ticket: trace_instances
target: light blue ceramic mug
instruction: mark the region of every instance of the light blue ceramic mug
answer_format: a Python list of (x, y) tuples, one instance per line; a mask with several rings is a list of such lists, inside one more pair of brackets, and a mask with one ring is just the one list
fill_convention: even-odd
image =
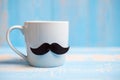
[[(9, 45), (13, 51), (14, 51), (31, 65), (33, 66), (40, 67), (53, 67), (63, 65), (65, 61), (65, 55), (67, 52), (69, 48), (68, 42), (69, 32), (69, 22), (67, 21), (26, 21), (24, 24), (24, 26), (14, 26), (10, 28), (9, 29), (7, 33), (7, 40)], [(19, 29), (23, 34), (25, 38), (27, 52), (27, 56), (23, 54), (14, 47), (11, 42), (9, 36), (11, 31), (15, 29)]]

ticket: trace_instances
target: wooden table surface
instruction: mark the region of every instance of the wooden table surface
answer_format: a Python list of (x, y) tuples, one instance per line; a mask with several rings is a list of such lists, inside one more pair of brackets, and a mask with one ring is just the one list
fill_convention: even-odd
[[(33, 67), (31, 66), (20, 57), (13, 52), (10, 48), (1, 48), (0, 51), (0, 80), (37, 80), (120, 80), (120, 48), (72, 48), (66, 56), (66, 62), (63, 66), (52, 68), (39, 68)], [(18, 49), (23, 51), (21, 52), (25, 52), (25, 49), (23, 48), (18, 48)]]

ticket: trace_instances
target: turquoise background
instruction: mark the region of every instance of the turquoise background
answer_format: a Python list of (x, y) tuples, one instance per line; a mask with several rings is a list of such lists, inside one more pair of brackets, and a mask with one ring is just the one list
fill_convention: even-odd
[[(24, 21), (37, 20), (68, 20), (70, 23), (70, 33), (69, 40), (70, 46), (75, 47), (119, 47), (120, 45), (120, 0), (8, 0), (7, 4), (8, 12), (8, 27), (10, 27), (14, 25), (23, 25), (24, 23)], [(26, 46), (25, 45), (24, 38), (20, 31), (16, 30), (11, 33), (11, 39), (14, 45), (20, 47)]]

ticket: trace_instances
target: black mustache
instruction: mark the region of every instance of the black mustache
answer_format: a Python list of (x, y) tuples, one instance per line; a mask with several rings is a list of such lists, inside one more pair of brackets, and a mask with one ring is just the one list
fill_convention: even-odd
[(40, 46), (41, 47), (35, 48), (30, 48), (33, 53), (37, 55), (44, 55), (45, 54), (50, 50), (56, 54), (61, 55), (61, 54), (65, 54), (69, 49), (69, 47), (65, 48), (56, 43), (52, 43), (51, 45), (47, 43), (45, 43)]

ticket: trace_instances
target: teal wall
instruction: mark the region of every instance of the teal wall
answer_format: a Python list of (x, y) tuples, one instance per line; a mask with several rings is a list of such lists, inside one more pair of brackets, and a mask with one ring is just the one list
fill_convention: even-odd
[[(10, 27), (14, 25), (23, 25), (24, 21), (33, 20), (68, 20), (70, 23), (70, 31), (69, 42), (71, 46), (76, 47), (119, 47), (120, 45), (120, 0), (9, 0), (7, 1), (8, 17), (8, 26)], [(24, 46), (24, 38), (22, 34), (18, 31), (16, 30), (11, 33), (11, 39), (15, 46)]]

